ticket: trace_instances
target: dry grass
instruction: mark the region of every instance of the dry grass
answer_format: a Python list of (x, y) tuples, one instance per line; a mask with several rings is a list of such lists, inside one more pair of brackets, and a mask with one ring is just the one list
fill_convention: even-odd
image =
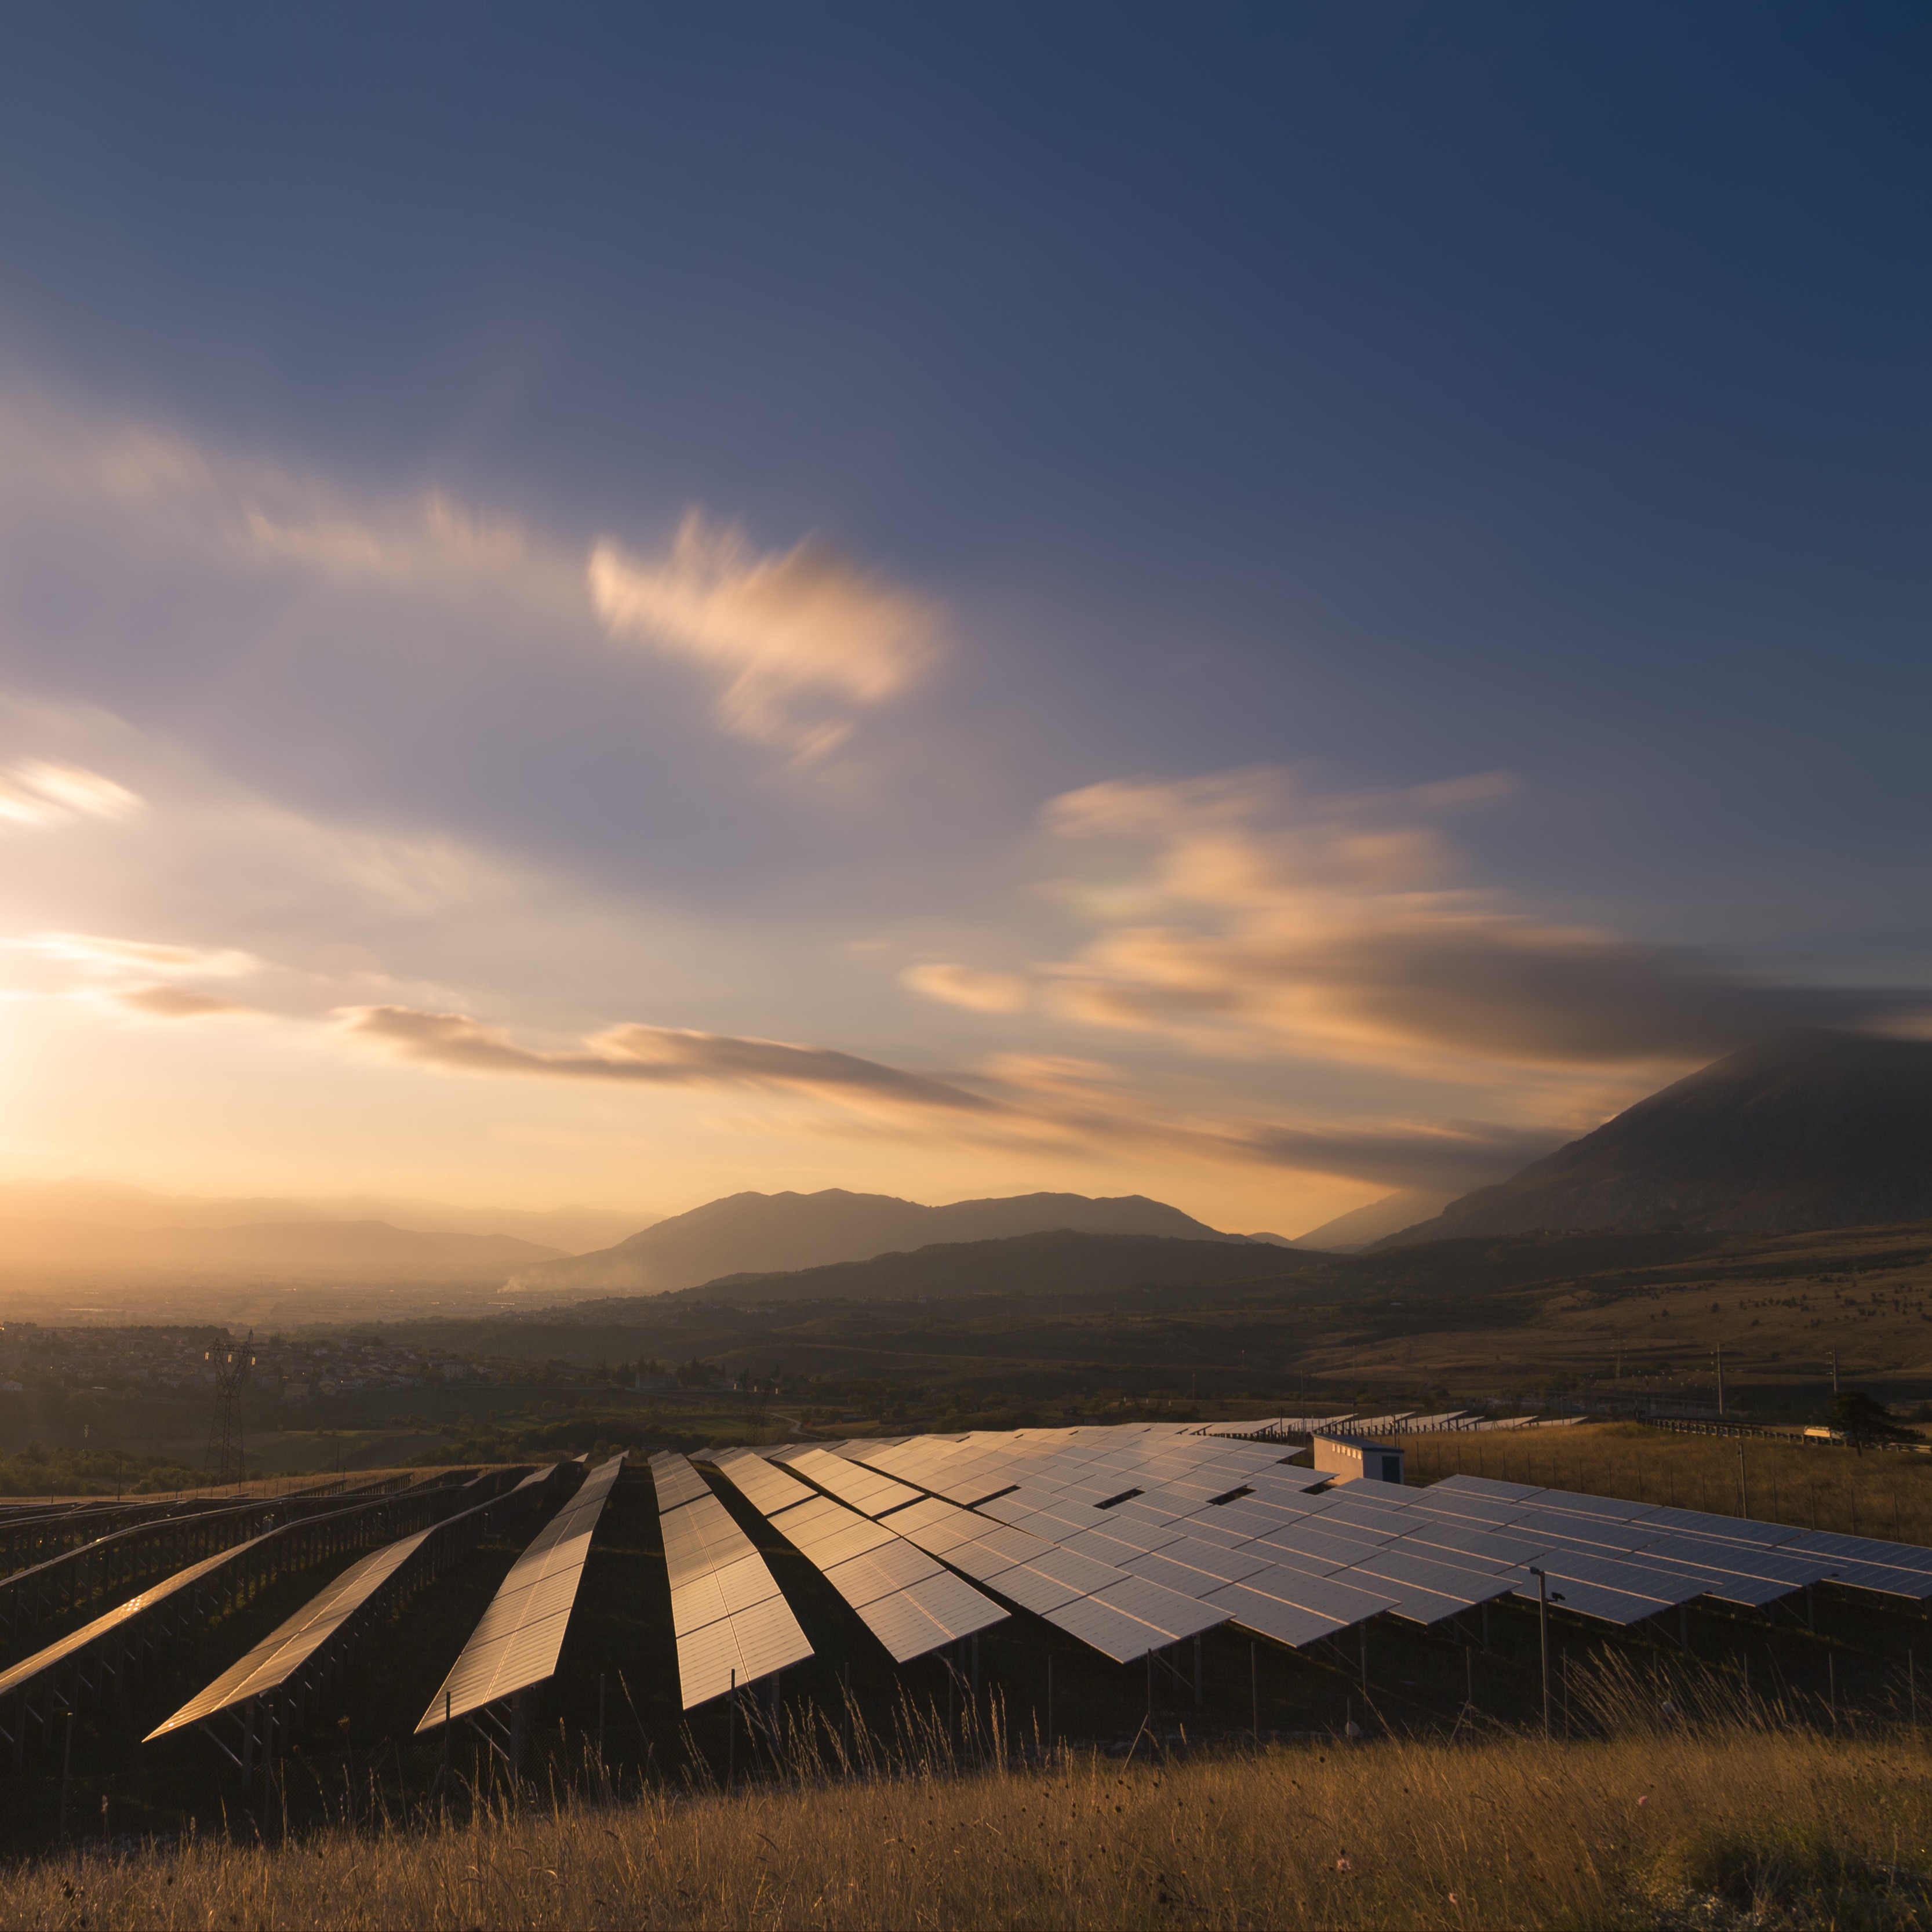
[(794, 1740), (788, 1771), (746, 1794), (652, 1792), (602, 1804), (551, 1798), (433, 1828), (392, 1822), (358, 1833), (340, 1828), (273, 1851), (210, 1838), (176, 1847), (51, 1858), (0, 1877), (0, 1925), (57, 1928), (938, 1928), (1932, 1926), (1932, 1757), (1906, 1732), (1832, 1738), (1793, 1727), (1709, 1678), (1710, 1710), (1662, 1712), (1628, 1675), (1599, 1681), (1596, 1708), (1613, 1735), (1575, 1745), (1514, 1738), (1271, 1748), (1258, 1755), (1124, 1762), (1087, 1755), (954, 1774), (940, 1754), (901, 1750), (896, 1768), (840, 1778), (824, 1775), (836, 1739)]
[(1741, 1514), (1740, 1443), (1750, 1516), (1756, 1519), (1932, 1546), (1932, 1456), (1828, 1446), (1806, 1448), (1767, 1437), (1722, 1438), (1680, 1434), (1627, 1423), (1523, 1432), (1446, 1432), (1409, 1438), (1408, 1464), (1411, 1477), (1426, 1482), (1459, 1472), (1606, 1496)]

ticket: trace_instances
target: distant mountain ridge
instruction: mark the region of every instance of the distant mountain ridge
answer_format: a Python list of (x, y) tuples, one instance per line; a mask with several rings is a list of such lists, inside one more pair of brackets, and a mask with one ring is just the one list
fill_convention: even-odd
[(1339, 1253), (1358, 1252), (1438, 1211), (1447, 1204), (1444, 1196), (1411, 1191), (1388, 1196), (1336, 1217), (1285, 1244), (1301, 1249)]
[(1100, 1198), (1047, 1192), (928, 1206), (893, 1197), (830, 1190), (810, 1193), (741, 1192), (657, 1223), (609, 1249), (524, 1268), (506, 1285), (512, 1292), (550, 1295), (664, 1293), (698, 1286), (727, 1276), (785, 1273), (949, 1244), (983, 1241), (1060, 1230), (1096, 1234), (1140, 1235), (1250, 1247), (1247, 1237), (1220, 1232), (1172, 1207), (1138, 1196)]
[(1655, 1094), (1502, 1183), (1475, 1191), (1376, 1245), (1382, 1249), (1456, 1237), (1522, 1234), (1545, 1230), (1689, 1228), (1768, 1234), (1932, 1219), (1932, 1042), (1820, 1031), (1784, 1035), (1735, 1053)]
[[(676, 1298), (680, 1305), (696, 1300), (753, 1304), (795, 1300), (946, 1299), (982, 1294), (1010, 1294), (1034, 1299), (1056, 1293), (1076, 1294), (1148, 1286), (1172, 1288), (1278, 1277), (1324, 1264), (1324, 1257), (1302, 1255), (1277, 1243), (1085, 1232), (1058, 1228), (1018, 1236), (945, 1244), (794, 1270), (728, 1276), (682, 1291)], [(568, 1312), (613, 1318), (622, 1301), (593, 1303)]]

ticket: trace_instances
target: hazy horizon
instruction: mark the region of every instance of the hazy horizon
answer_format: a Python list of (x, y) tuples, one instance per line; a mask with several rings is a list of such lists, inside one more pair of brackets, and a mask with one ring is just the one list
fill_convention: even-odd
[(1041, 1191), (1151, 1196), (1222, 1229), (1298, 1234), (1402, 1190), (1444, 1197), (1497, 1180), (1697, 1065), (1790, 1025), (1924, 1030), (1932, 1018), (1924, 648), (1927, 142), (1916, 82), (1931, 27), (1898, 12), (1459, 11), (712, 14), (162, 11), (109, 8), (16, 10), (0, 39), (0, 1059), (10, 1094), (0, 1175), (200, 1197), (427, 1201), (479, 1214), (670, 1216), (728, 1193), (844, 1188), (932, 1203)]

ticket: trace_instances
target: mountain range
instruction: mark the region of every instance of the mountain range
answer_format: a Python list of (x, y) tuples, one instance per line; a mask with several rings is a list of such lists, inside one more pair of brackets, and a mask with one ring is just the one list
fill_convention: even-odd
[[(1053, 1248), (1002, 1246), (1047, 1234), (1140, 1242), (1145, 1253), (1095, 1248), (1075, 1268), (1078, 1238), (1058, 1252), (1075, 1272), (1139, 1280), (1165, 1255), (1174, 1281), (1221, 1279), (1252, 1266), (1238, 1253), (1256, 1246), (1342, 1253), (1449, 1239), (1577, 1230), (1773, 1233), (1932, 1219), (1932, 1042), (1811, 1030), (1764, 1040), (1680, 1080), (1502, 1182), (1455, 1199), (1399, 1193), (1341, 1216), (1297, 1238), (1223, 1232), (1152, 1198), (1042, 1192), (936, 1206), (835, 1189), (810, 1194), (740, 1192), (663, 1220), (610, 1210), (494, 1210), (376, 1196), (326, 1200), (171, 1196), (85, 1180), (0, 1184), (0, 1273), (77, 1267), (132, 1276), (165, 1273), (306, 1281), (503, 1281), (508, 1292), (539, 1301), (663, 1294), (740, 1278), (796, 1275), (881, 1259), (913, 1286), (929, 1273), (944, 1294), (976, 1246), (1004, 1279), (1018, 1280)], [(830, 1280), (796, 1292), (844, 1293)], [(852, 1292), (877, 1292), (877, 1284), (854, 1276)]]
[[(1186, 1286), (1276, 1276), (1318, 1264), (1318, 1256), (1298, 1252), (1288, 1244), (1091, 1232), (1058, 1228), (1018, 1236), (939, 1244), (796, 1270), (730, 1276), (709, 1282), (679, 1298), (760, 1304), (776, 1301), (941, 1299), (983, 1294), (1004, 1294), (1033, 1298), (1056, 1294), (1086, 1294), (1139, 1286)], [(592, 1304), (607, 1315), (611, 1304)]]
[(809, 1269), (946, 1244), (976, 1243), (1058, 1230), (1094, 1234), (1157, 1236), (1182, 1241), (1285, 1246), (1280, 1237), (1226, 1234), (1170, 1206), (1138, 1196), (1099, 1198), (1048, 1192), (928, 1206), (892, 1197), (832, 1189), (809, 1194), (740, 1192), (663, 1220), (604, 1250), (540, 1263), (519, 1272), (508, 1285), (512, 1292), (554, 1296), (663, 1293), (699, 1286), (726, 1276)]
[(1574, 1230), (1683, 1228), (1770, 1234), (1932, 1219), (1932, 1042), (1823, 1030), (1781, 1035), (1739, 1051), (1659, 1091), (1502, 1183), (1476, 1190), (1377, 1244), (1385, 1248), (1450, 1238)]

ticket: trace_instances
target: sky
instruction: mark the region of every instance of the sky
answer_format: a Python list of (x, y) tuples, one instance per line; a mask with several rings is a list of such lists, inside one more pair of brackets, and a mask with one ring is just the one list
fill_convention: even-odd
[(126, 5), (22, 0), (0, 19), (0, 1178), (106, 1180), (183, 1193), (420, 1194), (482, 1206), (677, 1211), (736, 1190), (849, 1186), (934, 1202), (1042, 1188), (1156, 1196), (1223, 1227), (1294, 1233), (1398, 1190), (1442, 1198), (1490, 1181), (1727, 1050), (1795, 1024), (1924, 1030), (1932, 1002), (1928, 688), (1928, 21), (1892, 5), (1119, 6)]

